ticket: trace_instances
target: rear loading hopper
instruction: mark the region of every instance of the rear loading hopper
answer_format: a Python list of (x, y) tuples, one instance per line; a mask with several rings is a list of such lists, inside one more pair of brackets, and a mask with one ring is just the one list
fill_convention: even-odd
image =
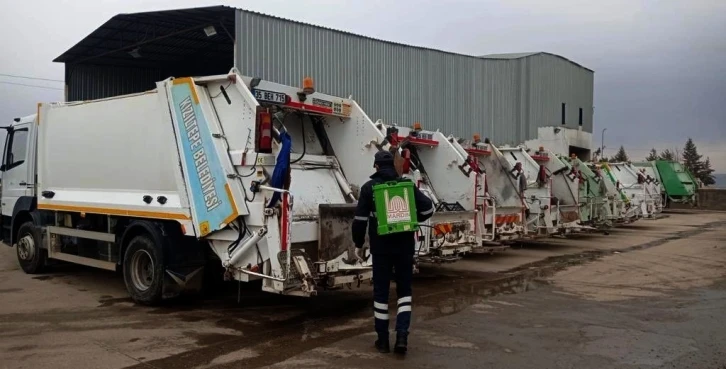
[[(456, 201), (465, 201), (466, 196), (473, 196), (472, 182), (459, 182), (450, 184), (457, 189), (450, 203), (440, 199), (432, 180), (426, 168), (417, 157), (417, 152), (423, 152), (428, 159), (431, 152), (439, 153), (443, 152), (443, 156), (435, 155), (431, 156), (435, 161), (431, 166), (445, 177), (451, 177), (456, 169), (444, 164), (442, 168), (437, 165), (438, 160), (454, 160), (445, 149), (439, 149), (439, 143), (426, 133), (416, 137), (398, 133), (395, 127), (388, 126), (380, 122), (373, 123), (366, 115), (347, 124), (329, 124), (324, 127), (330, 146), (335, 153), (347, 180), (355, 192), (370, 179), (370, 175), (374, 172), (373, 157), (380, 150), (390, 151), (394, 153), (397, 169), (402, 176), (412, 180), (422, 192), (430, 198), (437, 209), (433, 216), (424, 223), (417, 233), (417, 260), (424, 262), (449, 262), (458, 260), (461, 256), (482, 245), (471, 223), (477, 212), (473, 209), (468, 210), (456, 205)], [(349, 209), (349, 219), (353, 219), (353, 209)], [(434, 227), (440, 223), (442, 227)]]
[(633, 163), (634, 168), (645, 177), (644, 183), (647, 195), (649, 196), (653, 203), (653, 218), (659, 218), (664, 206), (663, 199), (663, 192), (661, 189), (661, 184), (657, 174), (657, 169), (655, 165), (655, 161), (648, 161), (644, 162)]
[(630, 201), (621, 190), (616, 187), (616, 182), (603, 167), (603, 163), (589, 163), (590, 168), (594, 173), (596, 177), (602, 179), (600, 182), (605, 193), (607, 194), (609, 202), (609, 207), (611, 220), (616, 223), (624, 223), (629, 221), (626, 217), (627, 209), (630, 208)]
[[(453, 137), (447, 137), (439, 131), (414, 130), (403, 127), (387, 127), (389, 133), (394, 132), (391, 138), (399, 142), (404, 150), (409, 150), (411, 165), (416, 167), (419, 174), (424, 174), (425, 182), (437, 198), (436, 211), (431, 222), (434, 227), (434, 235), (439, 238), (447, 237), (446, 230), (453, 227), (463, 228), (463, 225), (452, 224), (448, 219), (458, 213), (467, 216), (469, 225), (467, 229), (474, 235), (475, 245), (470, 251), (476, 253), (491, 253), (508, 247), (497, 243), (498, 239), (491, 226), (491, 221), (486, 225), (487, 213), (496, 214), (486, 191), (487, 176), (474, 157), (461, 148)], [(429, 145), (420, 140), (430, 140)]]
[[(584, 163), (577, 158), (569, 158), (569, 163), (574, 170), (576, 170), (581, 180), (579, 191), (579, 195), (581, 206), (580, 211), (582, 224), (599, 228), (606, 228), (612, 226), (612, 217), (610, 201), (607, 193), (607, 189), (603, 183), (603, 178), (597, 175)], [(560, 157), (564, 161), (568, 159)]]
[[(492, 172), (497, 172), (513, 184), (517, 188), (520, 201), (522, 201), (523, 215), (526, 235), (533, 237), (550, 235), (556, 232), (555, 224), (557, 215), (557, 204), (553, 201), (550, 180), (545, 168), (536, 161), (521, 147), (496, 147), (490, 144), (492, 154), (487, 162), (491, 166), (499, 166), (499, 169), (492, 168)], [(487, 173), (490, 173), (487, 166)]]
[(628, 163), (604, 163), (603, 167), (614, 182), (616, 186), (629, 200), (630, 205), (627, 209), (625, 216), (633, 221), (642, 218), (650, 218), (654, 207), (653, 201), (647, 193), (645, 183), (645, 176), (639, 173)]
[(421, 249), (421, 261), (447, 261), (470, 252), (482, 252), (482, 236), (479, 232), (481, 227), (477, 222), (478, 211), (474, 204), (479, 184), (477, 176), (465, 177), (459, 167), (468, 164), (449, 143), (445, 136), (439, 132), (423, 131), (418, 123), (413, 128), (393, 126), (379, 123), (375, 126), (380, 129), (392, 147), (397, 148), (401, 164), (399, 168), (403, 176), (412, 179), (419, 189), (433, 200), (436, 211), (421, 230), (424, 240)]
[(540, 165), (544, 166), (550, 179), (551, 191), (553, 198), (552, 202), (556, 204), (558, 212), (554, 215), (555, 221), (555, 226), (558, 232), (563, 234), (575, 231), (586, 230), (580, 214), (581, 206), (579, 198), (581, 177), (578, 171), (571, 166), (568, 162), (562, 160), (555, 154), (541, 146), (538, 151), (534, 152), (531, 156)]
[(526, 221), (522, 195), (519, 190), (517, 181), (510, 175), (508, 163), (500, 158), (494, 150), (493, 146), (487, 141), (481, 142), (478, 135), (474, 135), (474, 139), (470, 142), (463, 140), (451, 140), (452, 144), (461, 153), (466, 154), (471, 167), (476, 167), (476, 170), (485, 173), (485, 180), (481, 204), (485, 205), (483, 219), (486, 232), (496, 242), (505, 242), (517, 240), (525, 236), (526, 230), (524, 225)]

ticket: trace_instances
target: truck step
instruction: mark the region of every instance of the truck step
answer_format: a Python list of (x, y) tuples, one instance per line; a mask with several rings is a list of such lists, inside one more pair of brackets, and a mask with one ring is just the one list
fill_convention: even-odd
[[(302, 249), (291, 249), (291, 261), (292, 267), (288, 281), (285, 284), (285, 289), (296, 288), (302, 285), (303, 279), (296, 265), (296, 260), (303, 260), (306, 265), (311, 277), (315, 280), (318, 280), (318, 275), (311, 259)], [(283, 271), (287, 270), (287, 251), (282, 251), (278, 253), (278, 259)]]

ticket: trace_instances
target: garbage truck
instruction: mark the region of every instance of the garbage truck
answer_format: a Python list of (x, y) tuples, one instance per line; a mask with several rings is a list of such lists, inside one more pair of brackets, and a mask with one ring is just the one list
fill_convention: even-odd
[(485, 178), (482, 202), (485, 206), (483, 216), (486, 233), (497, 243), (508, 243), (524, 237), (526, 233), (524, 212), (524, 201), (517, 182), (511, 175), (508, 168), (508, 163), (497, 156), (493, 150), (493, 145), (486, 137), (482, 142), (480, 134), (474, 134), (470, 140), (459, 138), (451, 141), (460, 153), (466, 153), (469, 166), (485, 174)]
[(602, 177), (596, 175), (587, 165), (574, 155), (569, 158), (560, 155), (561, 160), (570, 165), (570, 171), (574, 172), (580, 181), (579, 192), (580, 210), (581, 220), (582, 224), (594, 227), (598, 229), (604, 229), (612, 227), (612, 219), (610, 201), (606, 188), (602, 181)]
[(420, 123), (416, 122), (412, 128), (386, 124), (378, 120), (374, 125), (379, 133), (379, 138), (386, 150), (393, 150), (398, 162), (397, 169), (402, 177), (411, 179), (420, 190), (432, 200), (435, 210), (434, 214), (418, 230), (420, 241), (417, 247), (417, 260), (423, 262), (454, 262), (468, 253), (482, 251), (482, 236), (478, 232), (476, 221), (478, 211), (475, 207), (462, 205), (471, 203), (476, 196), (477, 186), (476, 178), (461, 180), (458, 166), (464, 164), (456, 151), (452, 149), (448, 142), (435, 132), (423, 130)]
[(664, 207), (668, 207), (673, 203), (682, 203), (696, 205), (697, 195), (697, 182), (693, 176), (680, 162), (661, 160), (655, 160), (655, 167), (660, 181)]
[(516, 186), (522, 203), (523, 212), (522, 216), (526, 235), (530, 237), (548, 236), (554, 234), (557, 230), (555, 226), (558, 212), (556, 202), (552, 196), (550, 178), (544, 166), (539, 164), (522, 146), (515, 147), (490, 145), (492, 152), (491, 158), (488, 162), (490, 166), (495, 160), (504, 170), (503, 175)]
[[(486, 174), (469, 155), (460, 151), (454, 144), (455, 138), (446, 136), (441, 132), (423, 130), (421, 123), (415, 122), (413, 128), (384, 125), (389, 139), (399, 143), (402, 150), (410, 150), (404, 155), (411, 155), (404, 160), (410, 160), (411, 166), (415, 168), (416, 183), (425, 184), (435, 200), (436, 211), (431, 221), (432, 229), (432, 238), (452, 237), (450, 230), (459, 229), (458, 233), (463, 235), (464, 230), (472, 235), (469, 239), (475, 241), (470, 250), (473, 253), (492, 253), (509, 248), (497, 241), (492, 228), (485, 225), (488, 210), (495, 214), (494, 207), (489, 205), (489, 199), (486, 192)], [(466, 224), (462, 221), (455, 221), (451, 219), (454, 214), (467, 216)], [(458, 236), (460, 246), (466, 241), (464, 237)], [(429, 145), (421, 144), (421, 140), (430, 140)]]
[(557, 155), (541, 146), (530, 156), (545, 169), (550, 179), (552, 201), (556, 206), (557, 213), (554, 216), (555, 227), (558, 233), (563, 234), (568, 234), (572, 232), (578, 232), (593, 229), (586, 226), (582, 221), (580, 213), (581, 206), (579, 198), (581, 177), (578, 171), (568, 163), (560, 159)]
[(630, 201), (631, 206), (626, 213), (626, 217), (637, 219), (644, 218), (653, 218), (654, 203), (647, 191), (645, 181), (645, 176), (637, 171), (630, 163), (608, 163), (603, 165), (608, 174), (614, 179), (617, 188), (619, 188)]
[(657, 169), (655, 165), (655, 161), (646, 161), (644, 162), (640, 162), (632, 163), (634, 169), (638, 171), (639, 174), (645, 177), (644, 182), (646, 192), (653, 203), (653, 219), (657, 218), (661, 216), (664, 206), (662, 187), (657, 174)]
[(608, 208), (609, 218), (614, 224), (620, 224), (625, 223), (628, 221), (625, 216), (626, 212), (626, 209), (630, 207), (630, 200), (623, 194), (621, 190), (616, 187), (616, 184), (609, 175), (603, 168), (603, 163), (589, 163), (588, 166), (598, 180), (601, 186), (601, 191), (607, 196), (609, 209)]
[(596, 172), (604, 178), (607, 179), (604, 183), (609, 193), (613, 194), (612, 212), (618, 223), (628, 223), (633, 222), (640, 218), (640, 211), (639, 207), (634, 206), (633, 202), (630, 197), (626, 194), (621, 184), (618, 179), (614, 174), (608, 163), (604, 162), (596, 164)]
[(326, 144), (324, 125), (350, 126), (350, 122), (366, 117), (355, 101), (315, 92), (311, 78), (304, 81), (303, 88), (264, 83), (261, 79), (241, 76), (233, 69), (229, 74), (194, 78), (171, 78), (158, 82), (152, 91), (91, 101), (39, 104), (35, 115), (19, 118), (7, 127), (6, 151), (2, 162), (2, 207), (3, 237), (8, 245), (16, 245), (19, 263), (26, 273), (40, 273), (48, 258), (110, 270), (121, 270), (129, 294), (137, 303), (152, 304), (185, 292), (199, 291), (206, 266), (218, 266), (220, 278), (245, 282), (261, 280), (261, 290), (282, 295), (313, 296), (322, 288), (335, 288), (371, 280), (371, 258), (355, 259), (348, 223), (336, 221), (336, 205), (354, 204), (355, 198), (342, 172), (339, 160)]
[[(504, 174), (505, 170), (501, 166), (501, 162), (497, 161), (488, 162), (487, 160), (492, 154), (487, 138), (482, 142), (480, 134), (474, 134), (471, 141), (453, 136), (447, 137), (450, 144), (466, 159), (467, 165), (462, 167), (462, 173), (481, 173), (482, 179), (478, 183), (483, 187), (477, 192), (476, 207), (483, 209), (478, 213), (484, 225), (482, 230), (485, 240), (500, 244), (507, 244), (524, 236), (522, 200), (519, 196), (517, 186)], [(488, 164), (492, 174), (487, 175), (486, 168)]]

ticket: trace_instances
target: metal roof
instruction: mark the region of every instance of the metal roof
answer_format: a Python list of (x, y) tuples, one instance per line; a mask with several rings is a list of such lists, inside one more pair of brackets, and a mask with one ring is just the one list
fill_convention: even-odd
[(594, 72), (593, 70), (571, 60), (560, 55), (555, 54), (546, 52), (540, 52), (530, 52), (510, 53), (490, 54), (479, 56), (480, 59), (506, 60), (519, 59), (533, 56), (541, 54), (548, 55), (560, 58), (573, 64), (589, 71)]
[[(173, 63), (182, 58), (206, 58), (233, 55), (236, 8), (224, 6), (209, 7), (124, 14), (117, 14), (53, 61), (71, 64), (79, 64), (83, 63), (122, 66), (147, 66), (166, 62)], [(208, 38), (202, 28), (214, 25), (217, 34)], [(128, 53), (137, 48), (141, 58), (135, 58)]]
[(521, 58), (535, 55), (541, 53), (539, 52), (523, 52), (519, 53), (511, 53), (491, 54), (483, 55), (478, 58), (487, 59), (517, 59)]
[[(182, 58), (226, 57), (232, 53), (235, 28), (235, 14), (237, 10), (270, 18), (330, 31), (384, 43), (466, 57), (482, 59), (516, 59), (541, 54), (546, 54), (561, 58), (587, 70), (592, 70), (561, 56), (544, 52), (517, 53), (476, 56), (405, 44), (364, 36), (352, 33), (227, 6), (206, 7), (119, 14), (109, 20), (53, 61), (74, 64), (84, 63), (123, 66), (127, 65), (140, 66), (177, 61)], [(208, 38), (201, 29), (212, 24), (218, 33), (214, 36)], [(135, 58), (128, 53), (138, 47), (142, 58)]]

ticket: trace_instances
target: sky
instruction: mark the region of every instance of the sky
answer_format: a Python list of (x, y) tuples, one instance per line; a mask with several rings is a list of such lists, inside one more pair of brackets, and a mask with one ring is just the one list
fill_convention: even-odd
[[(702, 154), (709, 156), (717, 172), (726, 173), (726, 20), (726, 0), (622, 0), (600, 1), (568, 0), (467, 0), (446, 1), (380, 0), (237, 1), (167, 0), (0, 0), (0, 119), (4, 121), (34, 113), (37, 101), (62, 101), (62, 82), (12, 78), (4, 75), (14, 75), (63, 80), (63, 65), (51, 61), (116, 14), (213, 5), (228, 5), (387, 40), (472, 55), (512, 52), (546, 51), (564, 56), (595, 71), (594, 132), (593, 147), (599, 147), (604, 129), (605, 155), (611, 155), (623, 144), (632, 159), (643, 159), (650, 149), (682, 149), (687, 137), (693, 138)], [(48, 87), (44, 88), (21, 86), (17, 83)]]

